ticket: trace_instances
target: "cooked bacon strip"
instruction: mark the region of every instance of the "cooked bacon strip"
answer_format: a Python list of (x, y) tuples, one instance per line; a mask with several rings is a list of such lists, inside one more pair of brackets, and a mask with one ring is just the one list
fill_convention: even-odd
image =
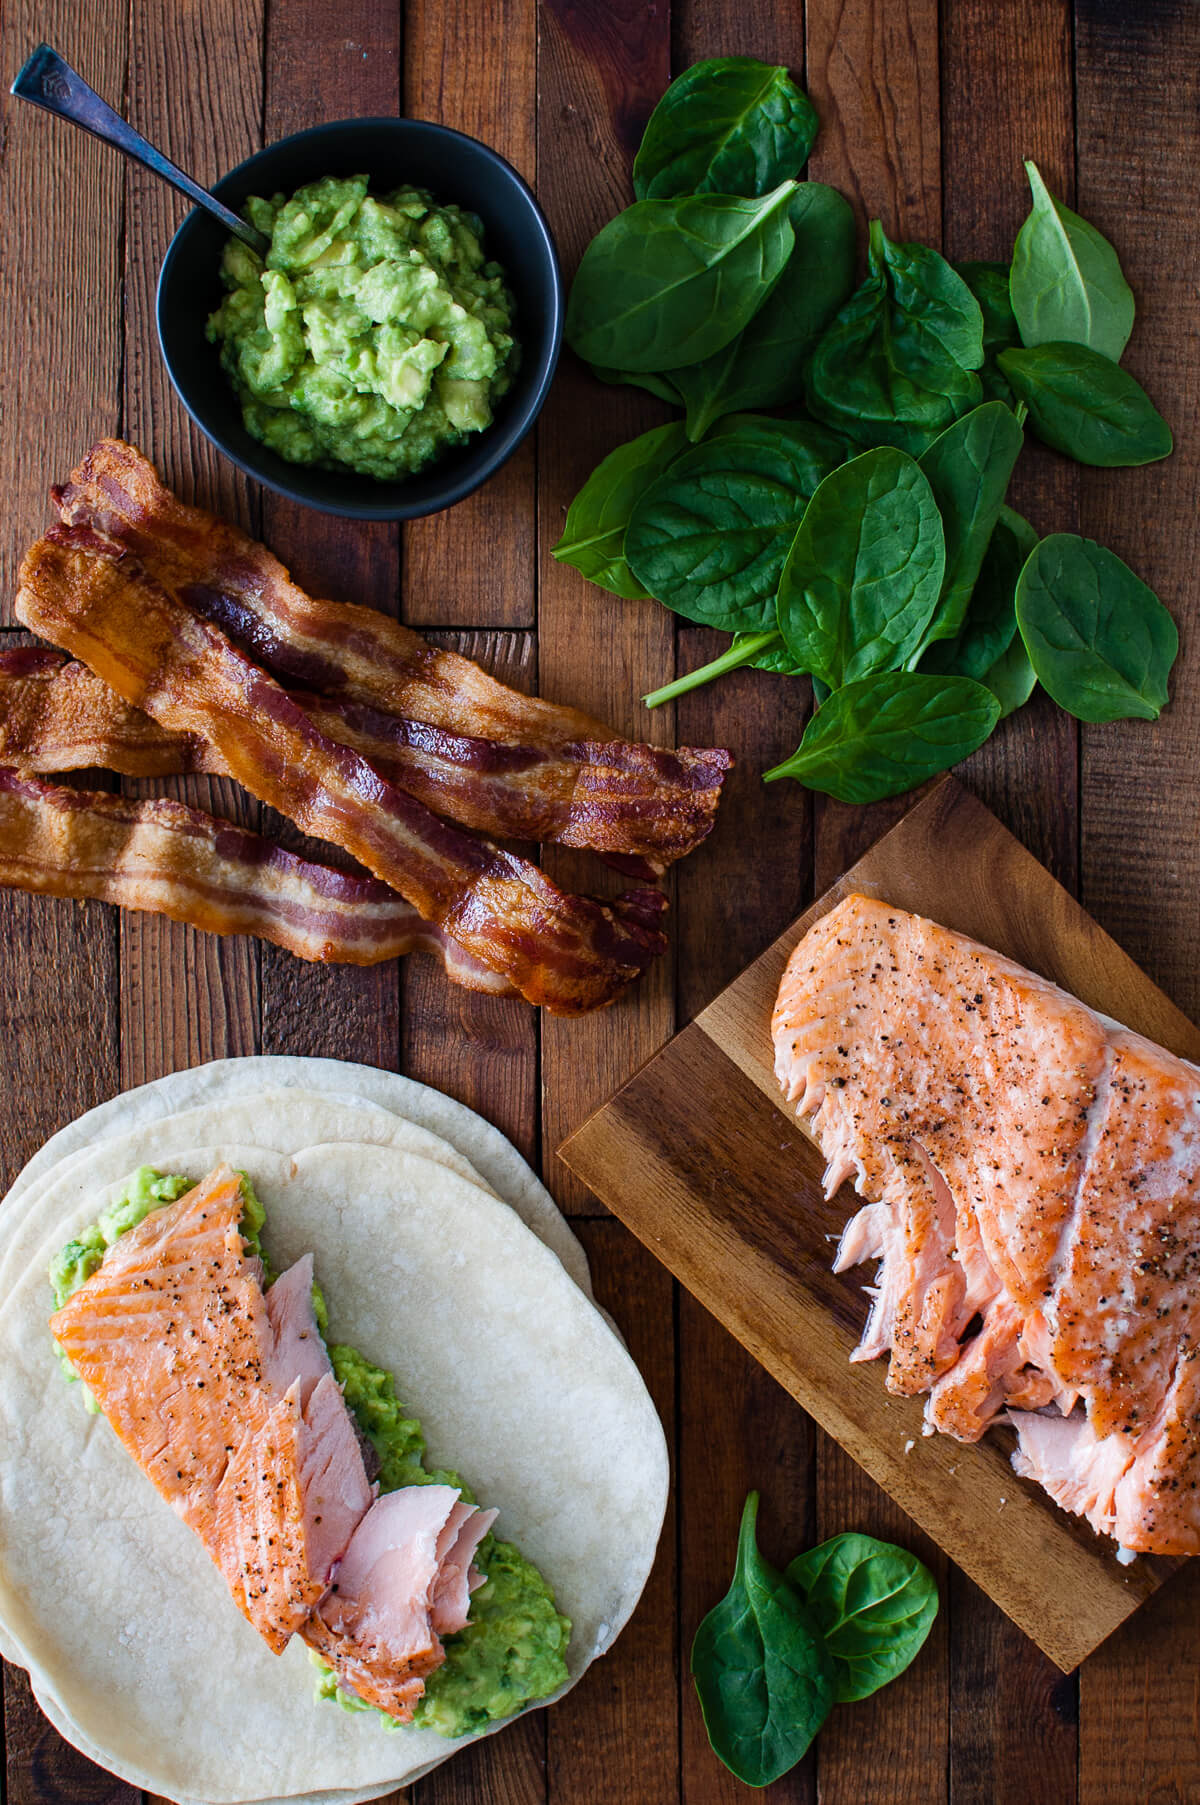
[(64, 788), (0, 767), (0, 884), (41, 894), (108, 901), (128, 908), (163, 914), (207, 932), (253, 934), (310, 961), (368, 965), (419, 950), (440, 956), (450, 979), (467, 988), (502, 993), (511, 988), (504, 979), (480, 965), (382, 883), (303, 859), (258, 835), (166, 798), (138, 801), (106, 793)]
[[(666, 752), (625, 742), (582, 742), (556, 747), (507, 747), (387, 715), (355, 702), (296, 693), (293, 698), (324, 735), (360, 752), (380, 773), (439, 813), (477, 830), (506, 838), (555, 841), (596, 851), (631, 876), (653, 877), (710, 831), (729, 755), (723, 752)], [(86, 667), (52, 652), (40, 654), (0, 652), (0, 760), (26, 770), (48, 774), (95, 766), (137, 776), (203, 771), (220, 774), (220, 759), (208, 743), (170, 733), (120, 698)]]
[(562, 892), (532, 863), (449, 825), (408, 794), (389, 784), (358, 754), (322, 734), (275, 682), (224, 637), (89, 528), (58, 527), (31, 549), (23, 564), (15, 611), (23, 623), (82, 659), (113, 689), (171, 730), (209, 739), (233, 778), (309, 833), (340, 845), (490, 969), (506, 976), (524, 997), (557, 1013), (576, 1014), (609, 1004), (666, 945), (655, 924), (666, 901), (657, 891), (635, 891), (611, 905)]
[[(294, 684), (317, 693), (339, 693), (403, 718), (424, 721), (445, 731), (516, 745), (615, 739), (611, 729), (586, 714), (513, 691), (466, 658), (433, 646), (419, 634), (364, 606), (314, 600), (292, 583), (284, 566), (263, 546), (232, 525), (184, 503), (162, 484), (153, 465), (133, 445), (104, 439), (91, 448), (66, 484), (51, 491), (65, 525), (88, 525), (134, 551), (143, 567), (161, 584), (177, 591), (188, 585), (212, 591), (212, 607), (228, 604), (229, 618), (219, 624), (231, 631), (238, 613), (240, 636), (257, 661)], [(188, 599), (199, 612), (203, 598), (197, 594)]]

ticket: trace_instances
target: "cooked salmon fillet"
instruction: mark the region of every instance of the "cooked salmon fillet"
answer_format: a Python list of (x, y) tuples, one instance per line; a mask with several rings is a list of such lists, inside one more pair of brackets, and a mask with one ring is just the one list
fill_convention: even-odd
[(172, 1205), (153, 1211), (109, 1249), (98, 1269), (50, 1320), (51, 1330), (124, 1444), (164, 1497), (202, 1540), (243, 1613), (277, 1654), (297, 1632), (328, 1659), (344, 1685), (404, 1722), (411, 1718), (427, 1677), (444, 1659), (440, 1637), (466, 1627), (470, 1592), (484, 1582), (472, 1559), (497, 1514), (464, 1502), (455, 1488), (435, 1484), (411, 1486), (376, 1499), (365, 1469), (359, 1436), (338, 1385), (313, 1311), (313, 1257), (304, 1255), (264, 1293), (261, 1261), (250, 1256), (240, 1231), (244, 1198), (239, 1175), (223, 1165)]
[(888, 1388), (904, 1395), (927, 1393), (929, 1424), (964, 1441), (976, 1440), (1002, 1412), (1018, 1433), (1015, 1467), (1130, 1551), (1200, 1553), (1200, 1069), (1107, 1020), (1049, 982), (963, 936), (874, 899), (852, 894), (814, 925), (792, 953), (781, 983), (772, 1020), (776, 1076), (825, 1155), (827, 1196), (848, 1178), (867, 1203), (846, 1225), (835, 1264), (838, 1271), (871, 1257), (880, 1261), (869, 1319), (854, 1359), (889, 1355)]

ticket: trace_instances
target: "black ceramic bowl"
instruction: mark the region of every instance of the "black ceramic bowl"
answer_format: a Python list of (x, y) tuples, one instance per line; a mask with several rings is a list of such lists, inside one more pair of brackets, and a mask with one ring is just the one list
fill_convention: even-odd
[(193, 420), (217, 447), (249, 475), (290, 498), (321, 511), (363, 519), (406, 519), (438, 512), (475, 490), (510, 456), (535, 421), (553, 378), (562, 336), (563, 292), (555, 249), (545, 220), (528, 186), (503, 158), (476, 140), (435, 124), (407, 118), (387, 117), (346, 120), (316, 127), (281, 140), (246, 160), (213, 187), (220, 200), (238, 210), (249, 195), (287, 194), (321, 176), (366, 173), (376, 193), (408, 184), (428, 189), (440, 204), (456, 203), (480, 216), (486, 253), (502, 265), (516, 302), (514, 332), (522, 350), (514, 385), (498, 404), (493, 424), (412, 477), (398, 482), (287, 462), (247, 433), (236, 397), (204, 326), (223, 294), (219, 271), (226, 235), (217, 221), (199, 209), (189, 214), (170, 243), (156, 291), (159, 342), (174, 387)]

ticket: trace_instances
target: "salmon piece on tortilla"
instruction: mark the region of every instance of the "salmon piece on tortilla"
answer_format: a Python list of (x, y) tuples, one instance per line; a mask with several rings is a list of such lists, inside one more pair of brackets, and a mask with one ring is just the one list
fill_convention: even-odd
[(180, 1516), (200, 1537), (246, 1617), (278, 1653), (321, 1598), (373, 1496), (356, 1433), (311, 1314), (312, 1259), (301, 1260), (264, 1295), (260, 1262), (248, 1255), (239, 1227), (243, 1204), (240, 1176), (221, 1166), (174, 1204), (152, 1212), (110, 1248), (98, 1270), (51, 1319), (52, 1331), (129, 1452)]
[(868, 1323), (854, 1359), (889, 1355), (889, 1390), (930, 1393), (926, 1414), (931, 1426), (970, 1442), (1000, 1417), (1018, 1430), (1017, 1469), (1129, 1550), (1200, 1553), (1200, 1070), (1099, 1015), (1045, 979), (957, 933), (872, 898), (851, 894), (813, 926), (792, 952), (771, 1021), (777, 1078), (826, 1156), (827, 1195), (848, 1178), (866, 1201), (842, 1233), (837, 1270), (871, 1257), (880, 1261)]
[(464, 1502), (455, 1488), (437, 1483), (400, 1488), (379, 1498), (360, 1521), (336, 1573), (334, 1585), (302, 1631), (305, 1641), (330, 1664), (341, 1684), (398, 1721), (410, 1721), (428, 1676), (445, 1660), (440, 1637), (464, 1628), (468, 1620), (469, 1593), (485, 1580), (472, 1566), (475, 1551), (497, 1515)]

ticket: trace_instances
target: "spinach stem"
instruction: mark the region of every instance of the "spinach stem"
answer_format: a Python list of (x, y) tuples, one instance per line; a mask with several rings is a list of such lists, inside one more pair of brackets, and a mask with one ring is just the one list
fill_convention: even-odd
[(782, 643), (781, 635), (776, 629), (749, 636), (709, 663), (644, 696), (643, 701), (648, 708), (657, 707), (750, 662), (762, 652)]

